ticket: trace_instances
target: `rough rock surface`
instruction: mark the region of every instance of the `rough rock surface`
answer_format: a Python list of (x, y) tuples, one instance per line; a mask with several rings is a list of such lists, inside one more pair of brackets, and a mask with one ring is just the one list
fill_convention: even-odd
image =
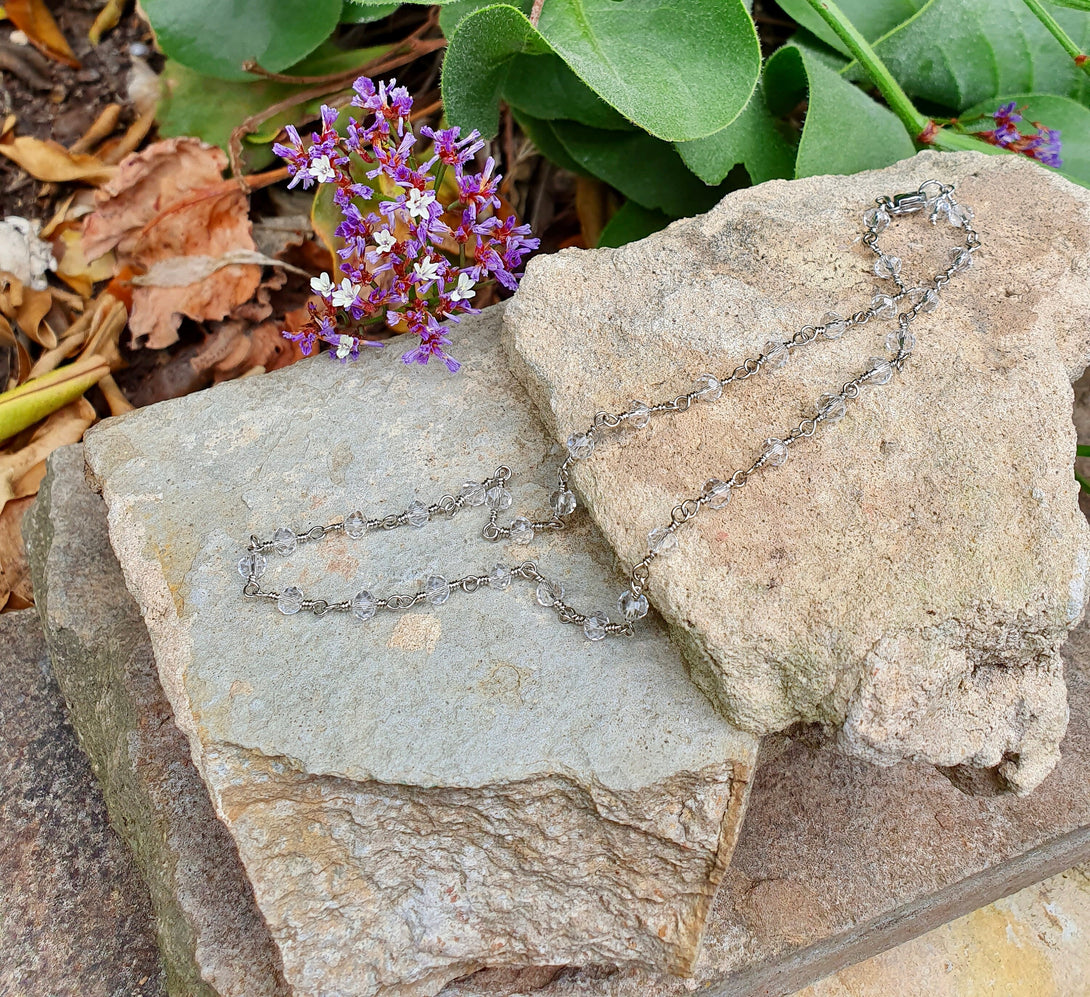
[(23, 523), (37, 606), (55, 671), (81, 742), (102, 785), (111, 821), (124, 837), (149, 888), (168, 991), (175, 997), (280, 997), (286, 993), (278, 956), (239, 863), (235, 844), (219, 822), (190, 758), (188, 741), (178, 730), (160, 684), (144, 621), (125, 585), (108, 539), (105, 506), (85, 482), (82, 444), (59, 449), (52, 455), (37, 499)]
[(0, 888), (0, 993), (17, 997), (81, 997), (91, 994), (159, 997), (163, 983), (153, 932), (147, 891), (136, 872), (128, 849), (108, 824), (102, 794), (69, 726), (35, 611), (25, 610), (0, 617)]
[[(368, 516), (401, 511), (416, 494), (429, 501), (506, 463), (520, 472), (513, 488), (516, 510), (542, 510), (555, 455), (530, 403), (506, 370), (499, 344), (500, 310), (495, 308), (460, 327), (461, 375), (452, 378), (440, 365), (407, 371), (394, 350), (358, 366), (338, 366), (321, 357), (266, 377), (233, 383), (103, 423), (84, 441), (88, 466), (107, 503), (111, 542), (147, 623), (161, 682), (220, 818), (229, 830), (282, 960), (286, 982), (298, 994), (433, 994), (445, 981), (487, 965), (599, 963), (686, 972), (696, 957), (704, 919), (734, 843), (755, 756), (755, 738), (728, 725), (689, 681), (680, 658), (654, 619), (631, 639), (590, 643), (536, 603), (529, 585), (455, 595), (439, 610), (386, 613), (363, 625), (351, 617), (282, 616), (271, 605), (243, 600), (235, 563), (249, 534), (334, 521), (361, 504)], [(379, 594), (405, 590), (424, 569), (452, 576), (534, 557), (581, 607), (615, 598), (621, 586), (609, 550), (587, 525), (522, 546), (490, 547), (478, 535), (484, 517), (472, 510), (419, 529), (404, 528), (355, 542), (341, 534), (272, 562), (264, 583), (277, 589), (294, 581), (326, 599), (348, 598), (365, 584)]]
[[(733, 193), (710, 212), (619, 250), (568, 251), (534, 259), (506, 315), (510, 359), (560, 441), (587, 426), (594, 410), (623, 411), (633, 398), (655, 403), (687, 390), (702, 370), (724, 374), (832, 309), (845, 313), (866, 307), (878, 287), (870, 253), (859, 241), (862, 212), (877, 195), (912, 190), (928, 177), (957, 183), (959, 200), (972, 207), (983, 243), (974, 267), (948, 284), (939, 308), (913, 324), (919, 345), (903, 374), (885, 387), (867, 386), (841, 422), (792, 447), (787, 465), (755, 475), (725, 510), (706, 510), (681, 530), (679, 551), (651, 565), (651, 597), (685, 651), (694, 679), (732, 722), (762, 735), (804, 720), (840, 725), (848, 750), (883, 765), (905, 758), (999, 769), (1011, 788), (1029, 792), (1055, 764), (1067, 716), (1059, 648), (1084, 611), (1090, 532), (1076, 504), (1070, 386), (1090, 358), (1090, 193), (1018, 157), (924, 153), (886, 170), (775, 183)], [(816, 398), (866, 370), (870, 356), (882, 356), (889, 323), (876, 321), (797, 351), (786, 366), (726, 388), (720, 401), (652, 420), (651, 429), (605, 442), (576, 471), (575, 482), (601, 530), (627, 565), (644, 556), (649, 529), (665, 524), (675, 503), (752, 462), (765, 438), (780, 437), (813, 411)], [(917, 215), (895, 221), (881, 243), (904, 260), (905, 275), (931, 274), (945, 264), (960, 232)]]

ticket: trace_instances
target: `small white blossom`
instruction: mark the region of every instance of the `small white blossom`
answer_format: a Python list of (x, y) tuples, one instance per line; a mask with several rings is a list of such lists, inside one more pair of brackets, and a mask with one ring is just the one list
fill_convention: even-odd
[(383, 255), (389, 252), (396, 242), (396, 238), (390, 230), (386, 229), (380, 229), (374, 233), (374, 239), (376, 247), (379, 253)]
[(327, 155), (321, 155), (311, 160), (309, 164), (309, 173), (312, 178), (320, 183), (327, 182), (331, 182), (336, 178), (336, 174)]
[(336, 356), (340, 359), (346, 359), (350, 354), (355, 344), (354, 337), (347, 335), (340, 335), (336, 351)]
[(342, 281), (339, 287), (335, 288), (332, 293), (330, 300), (331, 304), (335, 307), (347, 309), (354, 303), (361, 290), (360, 286), (353, 284), (347, 276)]
[(422, 191), (414, 187), (409, 190), (406, 201), (406, 207), (411, 218), (422, 219), (429, 217), (429, 205), (435, 202), (435, 195), (433, 191)]
[(327, 299), (336, 286), (327, 273), (323, 272), (321, 277), (312, 278), (310, 282), (310, 286), (315, 293)]
[(476, 282), (465, 272), (459, 274), (457, 286), (451, 291), (449, 296), (451, 301), (467, 301), (475, 296), (474, 286)]
[(426, 257), (414, 265), (414, 272), (417, 278), (420, 283), (427, 283), (436, 280), (439, 275), (439, 265), (438, 261), (430, 257)]

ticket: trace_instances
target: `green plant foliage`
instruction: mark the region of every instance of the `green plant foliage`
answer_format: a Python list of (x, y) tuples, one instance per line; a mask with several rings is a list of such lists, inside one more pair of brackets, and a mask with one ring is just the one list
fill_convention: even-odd
[(794, 174), (794, 149), (784, 136), (781, 128), (769, 111), (766, 103), (763, 86), (759, 85), (741, 114), (725, 128), (707, 137), (677, 144), (677, 149), (687, 166), (707, 184), (719, 184), (737, 164), (743, 165), (753, 184), (775, 178), (791, 178)]
[(557, 54), (586, 86), (620, 114), (654, 136), (671, 141), (699, 138), (723, 128), (744, 108), (759, 77), (760, 59), (755, 29), (741, 0), (555, 0), (544, 7), (536, 30), (521, 9), (507, 4), (481, 7), (456, 20), (441, 76), (444, 102), (451, 121), (466, 128), (475, 127), (487, 136), (494, 135), (498, 126), (496, 106), (521, 55)]
[(205, 75), (227, 80), (254, 79), (242, 69), (244, 61), (253, 60), (270, 72), (280, 72), (310, 53), (331, 35), (341, 16), (342, 0), (232, 0), (231, 4), (213, 0), (144, 0), (143, 7), (154, 29), (160, 46), (167, 55), (180, 63)]
[(548, 120), (567, 118), (592, 127), (617, 130), (632, 129), (633, 125), (617, 111), (608, 105), (578, 78), (559, 57), (553, 54), (540, 55), (517, 55), (512, 60), (502, 88), (501, 97), (512, 107), (537, 118)]
[(805, 94), (807, 98), (807, 112), (795, 159), (794, 176), (798, 177), (834, 173), (852, 173), (885, 166), (914, 154), (915, 147), (904, 127), (892, 113), (804, 50), (786, 45), (773, 54), (766, 67), (765, 84), (772, 114), (787, 114)]
[[(854, 26), (871, 43), (911, 18), (930, 0), (838, 0), (838, 5)], [(844, 56), (850, 58), (850, 53), (844, 44), (826, 23), (805, 0), (781, 0), (778, 5), (804, 29)]]
[(627, 201), (613, 216), (601, 232), (597, 245), (601, 247), (616, 247), (639, 240), (664, 228), (672, 219), (664, 213), (644, 208), (633, 201)]
[(340, 24), (359, 24), (370, 23), (383, 19), (396, 11), (400, 6), (400, 2), (371, 2), (371, 0), (345, 0), (340, 18)]
[(1019, 127), (1026, 135), (1034, 132), (1032, 123), (1038, 121), (1062, 132), (1062, 166), (1056, 171), (1084, 187), (1090, 187), (1090, 110), (1071, 99), (1053, 94), (1025, 93), (1000, 95), (965, 111), (962, 117), (968, 122), (974, 116), (989, 115), (982, 126), (989, 128), (995, 124), (989, 116), (997, 107), (1013, 101), (1024, 118)]
[(1077, 10), (1090, 12), (1090, 0), (1047, 0), (1051, 4)]

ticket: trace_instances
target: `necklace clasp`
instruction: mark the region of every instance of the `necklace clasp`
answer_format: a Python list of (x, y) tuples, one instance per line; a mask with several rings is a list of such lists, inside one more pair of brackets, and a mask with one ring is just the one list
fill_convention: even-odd
[(898, 215), (913, 213), (922, 210), (926, 207), (927, 201), (924, 195), (918, 191), (898, 194), (893, 196), (891, 204), (888, 209), (891, 214)]

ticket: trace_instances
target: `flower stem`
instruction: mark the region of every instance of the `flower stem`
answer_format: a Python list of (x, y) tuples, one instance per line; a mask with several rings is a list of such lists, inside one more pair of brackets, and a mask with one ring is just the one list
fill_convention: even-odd
[(851, 23), (846, 16), (832, 0), (805, 0), (809, 5), (833, 30), (868, 74), (889, 106), (914, 138), (923, 132), (928, 123), (927, 119), (916, 110), (910, 99), (866, 40)]
[(1081, 50), (1039, 0), (1024, 0), (1025, 4), (1072, 58), (1077, 67), (1090, 75), (1090, 62), (1086, 53)]

